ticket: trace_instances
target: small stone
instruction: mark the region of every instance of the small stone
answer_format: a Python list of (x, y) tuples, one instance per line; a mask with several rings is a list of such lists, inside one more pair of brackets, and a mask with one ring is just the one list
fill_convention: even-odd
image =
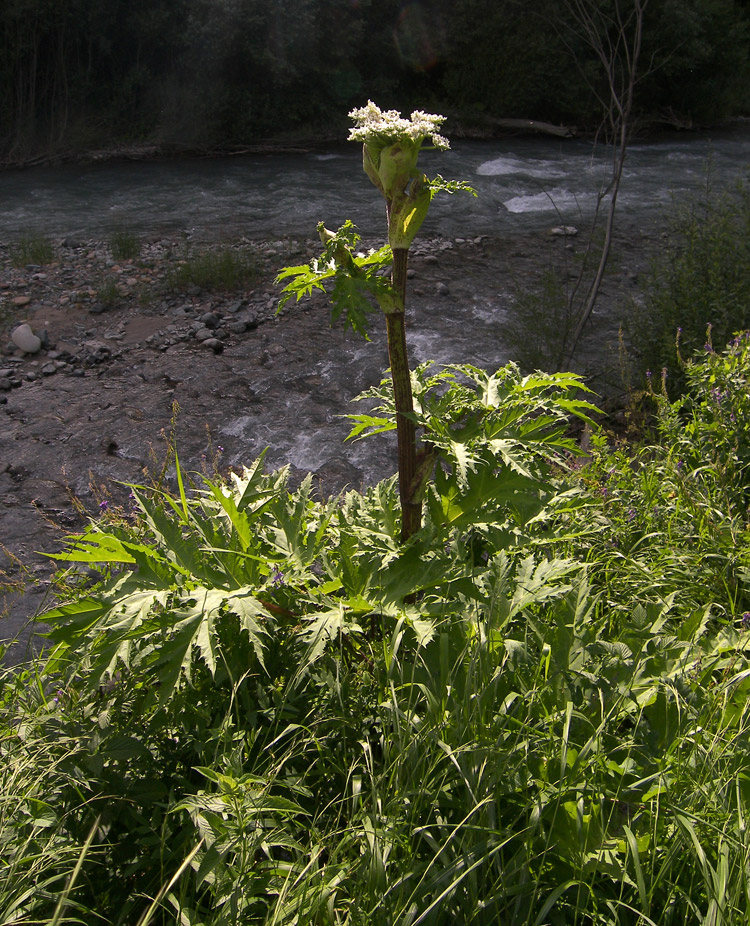
[(29, 324), (25, 323), (18, 326), (11, 334), (11, 339), (14, 345), (25, 353), (32, 354), (37, 354), (41, 347), (41, 340), (33, 332)]
[(213, 339), (214, 335), (212, 330), (206, 327), (202, 327), (195, 331), (194, 337), (198, 340), (204, 342), (208, 340)]
[(445, 296), (449, 295), (450, 290), (447, 284), (441, 281), (437, 283), (436, 287), (436, 291), (438, 295)]
[(435, 265), (438, 263), (438, 259), (436, 255), (432, 254), (429, 254), (424, 257), (424, 261), (426, 264)]
[(239, 335), (244, 333), (247, 328), (247, 323), (241, 320), (234, 320), (236, 321), (229, 322), (226, 327), (229, 332), (233, 334)]
[(92, 305), (89, 308), (89, 314), (100, 314), (106, 311), (106, 305), (100, 302), (90, 304)]
[(10, 379), (6, 377), (0, 377), (0, 391), (10, 391), (12, 387)]
[(207, 328), (214, 329), (218, 327), (221, 321), (221, 319), (219, 315), (213, 312), (208, 312), (200, 316), (199, 319), (203, 326)]
[(49, 376), (56, 373), (58, 368), (55, 362), (45, 364), (41, 369), (41, 373), (45, 376)]
[(551, 228), (549, 234), (556, 237), (573, 237), (578, 235), (578, 229), (573, 226), (558, 226)]
[(416, 271), (412, 268), (408, 268), (407, 271), (407, 279), (413, 279), (416, 275)]
[(215, 354), (221, 353), (224, 348), (222, 341), (217, 338), (210, 337), (206, 339), (202, 342), (202, 346), (212, 349)]
[(23, 296), (19, 296), (13, 297), (12, 302), (14, 306), (18, 307), (22, 307), (28, 305), (31, 301), (30, 296), (21, 295)]

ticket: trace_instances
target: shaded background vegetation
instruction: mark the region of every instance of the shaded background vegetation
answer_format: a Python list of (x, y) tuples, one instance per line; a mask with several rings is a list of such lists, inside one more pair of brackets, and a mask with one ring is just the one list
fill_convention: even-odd
[[(590, 51), (566, 33), (564, 3), (548, 0), (278, 0), (6, 0), (0, 6), (0, 157), (9, 162), (72, 150), (136, 142), (204, 148), (254, 144), (270, 139), (339, 137), (349, 109), (371, 98), (390, 108), (431, 107), (453, 115), (453, 131), (489, 130), (497, 118), (526, 118), (592, 127), (599, 115), (594, 91), (599, 72)], [(750, 3), (746, 0), (650, 0), (646, 13), (643, 60), (647, 70), (638, 88), (637, 111), (644, 122), (686, 125), (711, 123), (750, 111)]]

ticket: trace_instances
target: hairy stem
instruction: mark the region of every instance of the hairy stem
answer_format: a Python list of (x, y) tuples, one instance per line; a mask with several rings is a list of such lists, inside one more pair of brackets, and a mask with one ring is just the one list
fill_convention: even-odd
[(398, 299), (400, 311), (386, 314), (386, 320), (389, 356), (397, 418), (398, 465), (400, 498), (402, 510), (402, 524), (401, 539), (406, 541), (421, 528), (421, 502), (413, 502), (413, 490), (416, 472), (416, 430), (414, 422), (407, 416), (413, 414), (413, 402), (406, 339), (405, 310), (406, 275), (408, 260), (408, 249), (393, 250), (393, 264), (392, 283)]

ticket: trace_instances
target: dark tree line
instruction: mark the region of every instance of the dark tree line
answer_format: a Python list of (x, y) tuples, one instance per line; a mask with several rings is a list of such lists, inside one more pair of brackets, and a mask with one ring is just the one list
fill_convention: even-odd
[[(490, 128), (497, 118), (522, 118), (592, 127), (600, 116), (595, 85), (601, 78), (589, 46), (565, 33), (564, 6), (555, 0), (162, 0), (4, 0), (0, 7), (0, 156), (8, 162), (56, 151), (143, 141), (198, 147), (227, 146), (304, 137), (340, 137), (348, 110), (372, 97), (383, 107), (430, 108), (448, 113), (462, 127)], [(644, 27), (642, 76), (634, 108), (643, 119), (684, 125), (715, 122), (750, 110), (750, 0), (650, 0)], [(615, 0), (600, 0), (604, 9)]]

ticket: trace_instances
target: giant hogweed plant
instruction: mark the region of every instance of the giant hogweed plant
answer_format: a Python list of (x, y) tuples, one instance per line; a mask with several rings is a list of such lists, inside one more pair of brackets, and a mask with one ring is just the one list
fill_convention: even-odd
[[(750, 341), (741, 336), (725, 355), (711, 353), (689, 370), (692, 398), (660, 409), (664, 445), (630, 458), (595, 444), (578, 480), (557, 466), (571, 448), (565, 419), (586, 413), (575, 376), (522, 376), (512, 364), (492, 374), (467, 366), (413, 371), (414, 424), (429, 434), (440, 464), (423, 488), (423, 528), (403, 544), (396, 479), (325, 502), (313, 496), (310, 480), (292, 488), (286, 471), (264, 473), (262, 459), (226, 479), (208, 478), (191, 491), (175, 456), (176, 488), (133, 486), (135, 518), (109, 510), (66, 544), (62, 564), (100, 565), (101, 581), (45, 615), (56, 649), (32, 672), (0, 675), (0, 886), (0, 922), (63, 922), (233, 924), (530, 924), (748, 923), (750, 779), (750, 654), (748, 601), (708, 575), (725, 574), (728, 556), (746, 597), (747, 387)], [(353, 417), (355, 437), (396, 428), (395, 397), (388, 378), (368, 392), (374, 411)]]
[[(493, 374), (467, 365), (432, 373), (425, 365), (414, 372), (415, 406), (413, 421), (431, 435), (432, 453), (441, 455), (434, 479), (420, 487), (420, 501), (427, 499), (424, 529), (404, 548), (393, 480), (325, 502), (314, 499), (311, 476), (291, 490), (286, 469), (266, 475), (262, 457), (226, 481), (206, 480), (203, 489), (189, 494), (176, 458), (177, 494), (162, 488), (131, 486), (139, 517), (134, 525), (112, 515), (93, 523), (86, 532), (69, 538), (67, 549), (54, 557), (62, 563), (96, 564), (106, 569), (99, 587), (46, 613), (44, 620), (53, 627), (48, 636), (66, 652), (86, 652), (91, 685), (97, 687), (123, 669), (159, 678), (159, 686), (147, 686), (149, 704), (167, 703), (198, 662), (223, 681), (244, 677), (250, 660), (256, 672), (273, 674), (268, 660), (298, 664), (300, 679), (330, 641), (345, 639), (349, 656), (368, 646), (376, 627), (380, 636), (401, 620), (420, 643), (430, 640), (447, 604), (457, 587), (475, 583), (474, 569), (500, 550), (515, 545), (532, 521), (567, 504), (551, 477), (552, 467), (576, 448), (565, 432), (570, 414), (585, 418), (592, 406), (575, 396), (582, 384), (574, 374), (522, 376), (513, 364)], [(353, 435), (362, 436), (398, 428), (396, 401), (387, 379), (364, 395), (379, 402), (378, 414), (354, 415)], [(237, 634), (247, 640), (238, 663)]]
[[(554, 484), (552, 465), (572, 444), (563, 432), (566, 414), (586, 411), (568, 392), (577, 388), (577, 378), (522, 377), (513, 365), (493, 375), (466, 365), (433, 374), (420, 367), (415, 372), (415, 422), (429, 429), (442, 458), (438, 475), (424, 487), (425, 519), (423, 530), (403, 545), (396, 478), (331, 501), (314, 498), (311, 477), (293, 489), (286, 470), (265, 474), (262, 458), (225, 480), (208, 478), (192, 492), (175, 456), (177, 490), (133, 485), (134, 520), (108, 511), (55, 557), (62, 563), (102, 568), (101, 582), (44, 615), (54, 648), (45, 665), (45, 682), (79, 692), (85, 715), (76, 736), (77, 760), (91, 770), (92, 807), (99, 808), (98, 794), (119, 795), (102, 809), (107, 865), (126, 884), (125, 872), (137, 871), (142, 879), (180, 867), (192, 849), (193, 824), (202, 838), (193, 875), (201, 892), (239, 904), (267, 905), (297, 884), (279, 873), (278, 853), (294, 855), (292, 870), (310, 890), (302, 839), (309, 828), (311, 793), (330, 793), (331, 808), (317, 807), (318, 827), (328, 827), (341, 811), (337, 788), (345, 788), (352, 751), (359, 752), (360, 714), (338, 688), (380, 688), (379, 676), (415, 662), (415, 678), (427, 696), (434, 686), (434, 673), (470, 660), (476, 640), (496, 634), (509, 621), (569, 593), (580, 567), (572, 561), (530, 555), (522, 540), (533, 524), (567, 503)], [(354, 416), (356, 433), (396, 428), (394, 397), (386, 379), (373, 393), (379, 414)], [(263, 817), (255, 850), (232, 831), (236, 814)], [(169, 835), (158, 859), (128, 835), (145, 829)], [(336, 781), (332, 770), (318, 773), (321, 750), (335, 753), (343, 781)], [(327, 712), (332, 696), (347, 716), (333, 721)], [(248, 806), (229, 807), (237, 789)], [(361, 710), (376, 710), (364, 694)], [(160, 885), (147, 882), (153, 896)]]
[[(409, 250), (427, 214), (432, 198), (439, 192), (474, 191), (462, 181), (446, 181), (439, 175), (431, 180), (418, 168), (418, 156), (425, 144), (445, 151), (449, 142), (438, 132), (445, 118), (415, 110), (407, 120), (395, 111), (383, 111), (370, 101), (365, 107), (349, 113), (355, 124), (348, 138), (363, 144), (363, 167), (366, 174), (385, 199), (388, 236), (388, 244), (369, 254), (356, 254), (359, 238), (350, 220), (334, 233), (320, 223), (317, 227), (325, 248), (322, 256), (308, 265), (285, 268), (278, 276), (278, 281), (288, 280), (280, 301), (280, 309), (294, 297), (298, 299), (316, 289), (325, 289), (327, 283), (332, 282), (333, 320), (343, 315), (352, 329), (366, 335), (366, 315), (376, 304), (385, 315), (392, 384), (396, 410), (399, 488), (402, 517), (401, 539), (408, 540), (421, 526), (420, 488), (431, 462), (429, 455), (418, 452), (407, 344), (405, 314), (407, 270)], [(383, 278), (382, 270), (392, 265), (390, 280)]]

